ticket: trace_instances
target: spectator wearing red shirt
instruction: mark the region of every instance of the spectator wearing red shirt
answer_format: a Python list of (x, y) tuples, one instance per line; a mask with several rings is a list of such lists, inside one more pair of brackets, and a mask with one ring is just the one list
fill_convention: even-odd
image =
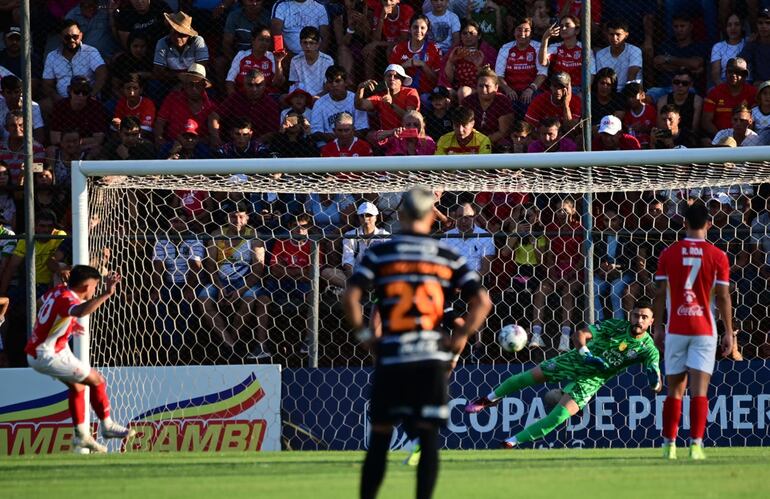
[(421, 94), (430, 93), (436, 84), (441, 64), (441, 54), (435, 43), (426, 39), (430, 29), (430, 22), (425, 15), (416, 15), (411, 19), (409, 40), (400, 42), (394, 47), (388, 58), (388, 63), (401, 65), (412, 79), (411, 87), (416, 89)]
[(372, 39), (362, 50), (364, 62), (364, 74), (367, 79), (372, 79), (376, 72), (376, 62), (384, 59), (383, 54), (388, 55), (398, 42), (409, 40), (410, 21), (415, 11), (408, 5), (400, 5), (400, 0), (380, 0), (380, 8), (373, 10), (370, 22), (372, 29)]
[(351, 114), (344, 112), (335, 118), (334, 134), (336, 138), (322, 147), (320, 152), (322, 157), (347, 157), (372, 156), (372, 151), (371, 147), (366, 141), (359, 139), (355, 136), (354, 119)]
[(280, 124), (280, 110), (276, 101), (267, 94), (267, 81), (260, 69), (251, 69), (244, 78), (242, 85), (238, 91), (230, 95), (212, 111), (208, 118), (209, 133), (212, 145), (222, 144), (221, 134), (223, 130), (229, 134), (229, 130), (239, 118), (247, 118), (252, 124), (253, 135), (259, 142), (265, 142), (270, 136), (278, 131)]
[(507, 137), (514, 118), (512, 102), (505, 94), (499, 92), (498, 77), (494, 70), (488, 64), (479, 70), (477, 78), (476, 93), (463, 100), (463, 105), (474, 111), (476, 129), (488, 137), (493, 146)]
[(654, 104), (649, 103), (645, 93), (640, 83), (636, 82), (630, 82), (624, 88), (622, 92), (626, 106), (626, 111), (622, 121), (629, 134), (634, 136), (639, 142), (641, 148), (645, 149), (649, 148), (651, 138), (650, 133), (651, 129), (657, 124), (657, 110)]
[[(357, 88), (355, 104), (357, 109), (368, 112), (376, 112), (380, 119), (380, 129), (389, 130), (400, 126), (402, 118), (407, 111), (420, 109), (420, 98), (418, 92), (409, 86), (412, 82), (412, 78), (408, 76), (402, 66), (395, 64), (389, 64), (384, 73), (384, 91), (378, 91), (378, 83), (373, 80), (364, 81)], [(371, 92), (379, 92), (364, 99), (365, 91)], [(370, 142), (377, 139), (370, 137)]]
[(182, 83), (182, 88), (169, 93), (162, 104), (157, 117), (154, 132), (155, 143), (159, 147), (167, 140), (174, 141), (181, 132), (188, 119), (194, 119), (199, 125), (199, 133), (204, 137), (208, 132), (207, 120), (214, 107), (207, 94), (205, 89), (211, 85), (206, 78), (206, 68), (202, 65), (194, 62), (186, 72), (179, 73), (178, 77)]
[[(579, 19), (570, 15), (566, 15), (561, 18), (559, 27), (552, 27), (543, 34), (542, 42), (539, 49), (538, 56), (540, 65), (544, 67), (550, 67), (552, 71), (562, 71), (570, 74), (575, 94), (580, 94), (582, 87), (582, 67), (585, 62), (589, 63), (591, 75), (595, 73), (593, 57), (584, 58), (582, 46), (578, 40), (580, 25)], [(563, 41), (549, 46), (550, 37), (561, 36)]]
[(260, 70), (267, 84), (267, 93), (278, 93), (277, 89), (285, 83), (285, 79), (282, 62), (287, 55), (286, 51), (275, 53), (269, 51), (272, 41), (272, 37), (269, 28), (262, 26), (258, 26), (251, 31), (251, 50), (243, 50), (238, 52), (233, 59), (225, 80), (225, 87), (228, 95), (232, 95), (242, 88), (244, 80), (247, 74), (254, 69)]
[(460, 35), (460, 44), (449, 52), (443, 60), (443, 69), (440, 74), (439, 85), (450, 87), (458, 91), (458, 97), (462, 99), (471, 94), (476, 84), (478, 69), (484, 65), (494, 65), (497, 57), (497, 51), (481, 39), (481, 29), (477, 21), (465, 19), (461, 24)]
[(547, 117), (554, 117), (560, 119), (564, 127), (569, 130), (580, 121), (582, 106), (580, 97), (573, 93), (569, 74), (562, 72), (552, 73), (550, 80), (551, 88), (549, 93), (540, 94), (533, 100), (528, 109), (525, 118), (529, 122), (535, 126), (539, 124), (541, 120)]
[(538, 57), (540, 42), (531, 40), (532, 30), (532, 20), (528, 17), (520, 17), (514, 21), (514, 40), (502, 46), (498, 53), (495, 70), (501, 78), (500, 86), (502, 91), (513, 101), (517, 112), (521, 115), (526, 113), (526, 109), (532, 100), (535, 93), (546, 79), (546, 69), (540, 65)]
[(640, 144), (636, 137), (622, 132), (623, 127), (620, 119), (613, 115), (607, 115), (602, 118), (598, 130), (598, 137), (595, 137), (592, 142), (592, 150), (597, 151), (620, 150), (637, 150), (641, 149)]
[(87, 78), (82, 76), (75, 76), (71, 80), (68, 90), (68, 98), (57, 101), (53, 108), (50, 132), (50, 139), (52, 146), (60, 143), (62, 133), (69, 130), (78, 129), (81, 134), (84, 149), (91, 150), (100, 146), (103, 142), (108, 126), (108, 115), (103, 105), (97, 100), (91, 96), (92, 88)]
[(728, 60), (725, 83), (719, 84), (710, 91), (704, 100), (703, 113), (701, 124), (703, 130), (711, 139), (721, 129), (731, 128), (732, 123), (732, 113), (734, 108), (742, 104), (750, 107), (755, 103), (757, 89), (746, 81), (748, 74), (748, 66), (746, 61), (739, 57)]
[(156, 107), (154, 102), (149, 98), (143, 95), (144, 81), (140, 75), (135, 73), (130, 73), (127, 77), (122, 86), (123, 95), (117, 103), (112, 121), (112, 125), (115, 130), (120, 129), (120, 124), (122, 120), (129, 116), (134, 117), (139, 121), (142, 131), (152, 135), (154, 123), (156, 118)]

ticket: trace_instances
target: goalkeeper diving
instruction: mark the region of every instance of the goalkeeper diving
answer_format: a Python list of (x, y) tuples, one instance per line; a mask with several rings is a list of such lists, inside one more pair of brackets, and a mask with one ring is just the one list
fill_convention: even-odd
[(475, 399), (465, 407), (465, 412), (477, 413), (488, 407), (497, 405), (502, 398), (527, 387), (548, 382), (569, 382), (563, 389), (563, 395), (556, 406), (544, 417), (503, 442), (503, 447), (510, 448), (544, 437), (582, 409), (606, 382), (633, 365), (642, 364), (648, 385), (656, 394), (662, 387), (659, 366), (659, 353), (649, 332), (654, 319), (651, 302), (641, 298), (635, 303), (630, 316), (630, 321), (617, 319), (606, 320), (579, 330), (574, 334), (575, 349), (544, 361), (537, 366), (525, 372), (511, 376), (487, 395)]

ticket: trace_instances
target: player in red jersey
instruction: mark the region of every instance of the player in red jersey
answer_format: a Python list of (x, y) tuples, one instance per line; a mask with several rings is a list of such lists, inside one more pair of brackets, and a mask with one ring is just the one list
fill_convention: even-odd
[(732, 307), (729, 292), (729, 264), (727, 254), (704, 240), (710, 225), (708, 208), (700, 202), (688, 207), (685, 212), (686, 238), (673, 244), (661, 253), (655, 278), (659, 285), (656, 291), (654, 311), (661, 318), (666, 307), (668, 311), (665, 330), (662, 324), (655, 324), (655, 343), (664, 354), (668, 391), (663, 410), (664, 458), (676, 459), (675, 443), (682, 409), (682, 400), (689, 376), (691, 437), (690, 458), (704, 459), (702, 440), (704, 436), (708, 410), (707, 392), (713, 370), (717, 344), (717, 330), (713, 307), (715, 305), (721, 316), (725, 330), (722, 340), (722, 356), (730, 354), (733, 346)]
[(105, 279), (105, 292), (97, 296), (93, 296), (102, 278), (98, 270), (90, 266), (76, 265), (71, 270), (68, 284), (59, 285), (43, 295), (32, 336), (25, 347), (28, 363), (35, 371), (48, 375), (69, 386), (69, 408), (75, 428), (73, 443), (77, 452), (85, 449), (103, 454), (108, 448), (96, 441), (85, 423), (85, 387), (90, 387), (91, 406), (101, 421), (101, 433), (104, 438), (124, 438), (133, 436), (136, 432), (113, 421), (110, 417), (110, 405), (106, 390), (106, 381), (101, 374), (73, 354), (68, 345), (69, 337), (82, 331), (76, 320), (93, 313), (114, 294), (121, 277), (114, 273)]

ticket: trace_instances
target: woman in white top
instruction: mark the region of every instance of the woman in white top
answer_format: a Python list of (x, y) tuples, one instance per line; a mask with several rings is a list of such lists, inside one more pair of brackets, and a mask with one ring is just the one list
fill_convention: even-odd
[(743, 21), (738, 14), (732, 13), (727, 19), (723, 31), (724, 40), (717, 43), (712, 47), (710, 62), (711, 66), (710, 71), (711, 86), (715, 86), (725, 81), (725, 72), (728, 60), (737, 57), (739, 53), (743, 50), (745, 43), (745, 35), (743, 27)]

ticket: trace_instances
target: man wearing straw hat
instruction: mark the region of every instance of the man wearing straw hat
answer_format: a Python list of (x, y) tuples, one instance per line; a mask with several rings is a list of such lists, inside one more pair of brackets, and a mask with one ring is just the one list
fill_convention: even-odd
[(214, 107), (206, 92), (206, 88), (212, 86), (206, 77), (206, 68), (198, 63), (192, 63), (185, 72), (176, 73), (182, 84), (181, 88), (174, 90), (167, 95), (162, 104), (158, 113), (154, 130), (156, 146), (162, 145), (165, 140), (174, 140), (181, 133), (188, 119), (194, 119), (200, 127), (198, 131), (203, 138), (208, 136), (207, 120)]
[(192, 27), (192, 17), (181, 11), (173, 14), (163, 13), (169, 28), (169, 34), (157, 41), (154, 54), (154, 77), (160, 80), (170, 82), (176, 81), (177, 73), (184, 72), (194, 63), (205, 65), (209, 58), (209, 52), (204, 40)]

